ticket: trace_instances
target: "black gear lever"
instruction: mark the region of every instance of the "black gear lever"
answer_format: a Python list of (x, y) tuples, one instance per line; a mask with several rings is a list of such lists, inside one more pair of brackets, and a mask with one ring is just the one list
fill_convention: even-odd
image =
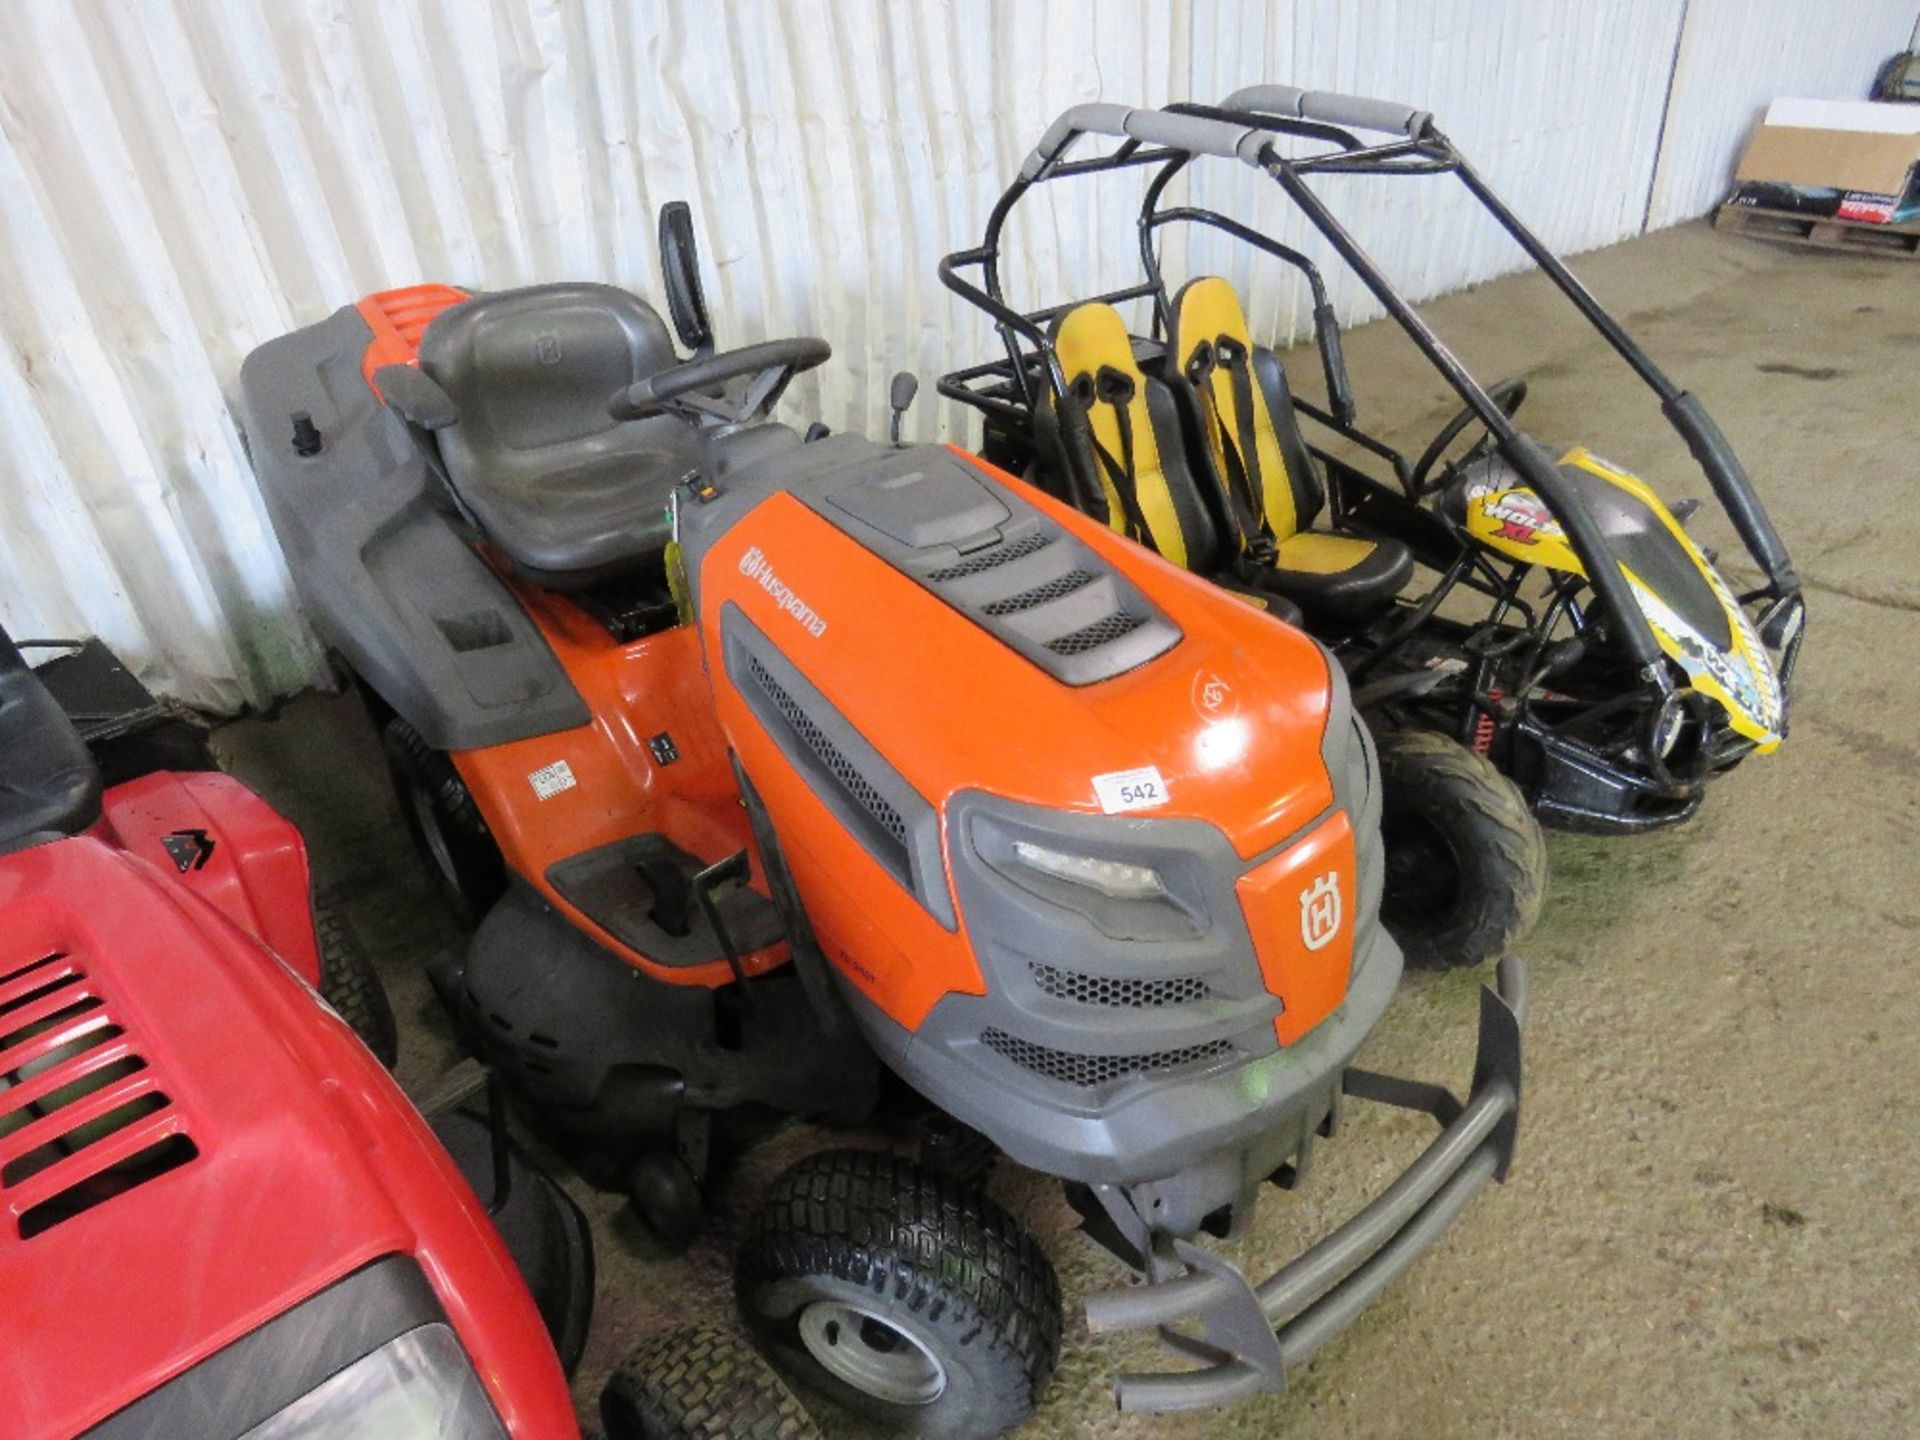
[(891, 382), (889, 400), (892, 413), (890, 428), (890, 438), (893, 445), (898, 446), (902, 444), (902, 426), (905, 415), (917, 395), (919, 384), (917, 377), (913, 372), (903, 370), (894, 375)]

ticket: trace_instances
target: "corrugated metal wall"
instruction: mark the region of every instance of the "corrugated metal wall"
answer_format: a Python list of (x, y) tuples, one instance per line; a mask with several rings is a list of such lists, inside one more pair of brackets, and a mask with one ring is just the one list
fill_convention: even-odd
[[(722, 343), (815, 332), (834, 342), (836, 362), (796, 386), (790, 412), (871, 430), (883, 422), (886, 375), (904, 365), (931, 376), (988, 351), (988, 329), (934, 280), (937, 256), (975, 239), (1004, 179), (1054, 114), (1079, 100), (1208, 98), (1263, 79), (1387, 96), (1431, 107), (1492, 179), (1563, 250), (1589, 249), (1641, 228), (1680, 28), (1735, 40), (1685, 44), (1668, 145), (1689, 135), (1686, 165), (1661, 169), (1656, 224), (1702, 211), (1712, 202), (1760, 93), (1859, 93), (1874, 59), (1906, 37), (1893, 0), (1805, 8), (1785, 0), (1439, 0), (1071, 0), (1050, 4), (651, 0), (8, 0), (0, 18), (0, 618), (17, 634), (100, 633), (160, 689), (217, 709), (299, 686), (316, 663), (226, 406), (241, 357), (257, 343), (373, 289), (435, 278), (503, 286), (565, 276), (601, 278), (657, 294), (652, 216), (666, 198), (693, 201)], [(1393, 181), (1329, 189), (1415, 294), (1436, 294), (1513, 268), (1518, 253), (1438, 182)], [(1016, 235), (1015, 298), (1064, 298), (1125, 266), (1136, 194), (1129, 183), (1035, 207)], [(1271, 221), (1278, 213), (1248, 175), (1213, 165), (1197, 193)], [(1748, 38), (1762, 10), (1770, 37), (1816, 34), (1764, 70), (1728, 74), (1784, 42)], [(959, 433), (959, 415), (932, 402), (930, 385), (912, 423), (917, 434)], [(1292, 297), (1267, 284), (1255, 319), (1273, 332), (1290, 328)], [(1188, 263), (1236, 272), (1245, 258), (1198, 246)], [(1370, 313), (1366, 296), (1340, 292), (1350, 318)]]
[(1916, 23), (1916, 0), (1858, 0), (1813, 4), (1803, 0), (1688, 0), (1687, 21), (1650, 205), (1649, 228), (1659, 228), (1705, 213), (1723, 197), (1740, 148), (1770, 101), (1780, 95), (1863, 99), (1879, 63), (1905, 45)]

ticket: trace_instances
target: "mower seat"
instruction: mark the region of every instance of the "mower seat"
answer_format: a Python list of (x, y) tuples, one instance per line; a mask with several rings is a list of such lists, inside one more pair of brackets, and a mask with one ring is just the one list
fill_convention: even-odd
[(1325, 489), (1298, 427), (1284, 371), (1272, 350), (1254, 344), (1238, 297), (1225, 279), (1206, 277), (1189, 282), (1177, 295), (1169, 346), (1170, 362), (1194, 392), (1208, 449), (1220, 481), (1221, 503), (1239, 517), (1242, 534), (1270, 533), (1278, 550), (1261, 582), (1297, 603), (1309, 618), (1342, 627), (1363, 623), (1390, 604), (1412, 577), (1414, 560), (1404, 544), (1390, 539), (1366, 539), (1309, 529), (1325, 504)]
[(661, 318), (643, 300), (612, 286), (570, 282), (492, 293), (450, 307), (433, 320), (421, 338), (420, 369), (451, 401), (452, 421), (434, 426), (450, 487), (485, 535), (528, 577), (553, 588), (578, 588), (660, 555), (672, 535), (669, 511), (673, 489), (696, 463), (696, 432), (671, 415), (616, 422), (608, 405), (626, 387), (679, 362)]
[(0, 855), (85, 830), (101, 815), (101, 778), (88, 750), (59, 705), (31, 669), (5, 632), (0, 630)]
[(1212, 478), (1196, 474), (1187, 433), (1191, 418), (1181, 415), (1182, 397), (1173, 386), (1142, 371), (1123, 320), (1111, 305), (1090, 301), (1056, 318), (1050, 339), (1070, 388), (1067, 402), (1055, 408), (1054, 425), (1066, 468), (1075, 479), (1075, 503), (1117, 532), (1148, 546), (1168, 561), (1211, 578), (1250, 603), (1294, 624), (1301, 614), (1289, 600), (1231, 574), (1232, 549), (1224, 541), (1205, 490)]

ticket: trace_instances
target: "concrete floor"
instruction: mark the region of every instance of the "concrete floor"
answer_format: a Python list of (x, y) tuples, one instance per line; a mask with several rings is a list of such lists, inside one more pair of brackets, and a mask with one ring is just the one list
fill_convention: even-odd
[[(1522, 1152), (1509, 1185), (1484, 1197), (1440, 1248), (1279, 1396), (1217, 1414), (1159, 1420), (1114, 1417), (1106, 1385), (1117, 1367), (1151, 1358), (1145, 1346), (1091, 1339), (1073, 1315), (1058, 1377), (1029, 1435), (1257, 1436), (1281, 1432), (1325, 1436), (1888, 1436), (1919, 1431), (1920, 1130), (1909, 1104), (1920, 1087), (1920, 888), (1920, 741), (1920, 573), (1913, 458), (1920, 453), (1920, 267), (1738, 241), (1694, 224), (1585, 257), (1578, 268), (1666, 366), (1702, 395), (1745, 457), (1809, 587), (1812, 619), (1787, 748), (1731, 774), (1685, 831), (1620, 841), (1553, 837), (1549, 905), (1527, 951), (1536, 975)], [(322, 881), (346, 886), (351, 915), (377, 956), (403, 1022), (403, 1077), (430, 1075), (452, 1055), (418, 967), (453, 935), (429, 894), (386, 792), (373, 736), (351, 701), (314, 696), (220, 734), (231, 766), (305, 828)], [(1677, 498), (1703, 489), (1646, 395), (1536, 277), (1514, 277), (1429, 306), (1429, 316), (1483, 378), (1526, 372), (1534, 390), (1522, 422), (1548, 442), (1585, 440)], [(601, 1284), (596, 1331), (576, 1384), (584, 1412), (623, 1350), (654, 1326), (688, 1315), (728, 1317), (731, 1236), (760, 1186), (813, 1139), (791, 1127), (745, 1157), (718, 1197), (716, 1226), (684, 1257), (662, 1255), (613, 1199), (574, 1187), (596, 1222)], [(1420, 1124), (1359, 1112), (1301, 1196), (1273, 1194), (1240, 1260), (1262, 1274), (1364, 1200), (1425, 1141)], [(1471, 1047), (1474, 977), (1414, 975), (1364, 1059), (1464, 1085)], [(1415, 443), (1454, 407), (1397, 334), (1374, 325), (1347, 346), (1364, 418), (1391, 437)], [(1118, 1277), (1078, 1234), (1051, 1186), (1003, 1166), (994, 1187), (1041, 1235), (1073, 1299)], [(1702, 515), (1736, 582), (1750, 578), (1722, 521)], [(865, 1433), (821, 1404), (827, 1434)]]

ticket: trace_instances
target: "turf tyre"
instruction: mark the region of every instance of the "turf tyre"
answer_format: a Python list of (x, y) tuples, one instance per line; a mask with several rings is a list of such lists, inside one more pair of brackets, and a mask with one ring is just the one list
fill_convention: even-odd
[[(872, 1151), (829, 1151), (805, 1159), (782, 1175), (751, 1222), (737, 1259), (736, 1288), (743, 1314), (777, 1363), (814, 1391), (902, 1433), (942, 1440), (984, 1440), (1015, 1428), (1033, 1412), (1051, 1376), (1059, 1353), (1063, 1309), (1057, 1276), (1038, 1245), (1009, 1214), (977, 1188), (943, 1179), (898, 1156)], [(857, 1313), (912, 1345), (939, 1370), (940, 1389), (930, 1397), (901, 1400), (851, 1382), (821, 1359), (819, 1328), (807, 1339), (810, 1316)]]
[(331, 896), (314, 896), (312, 911), (320, 961), (321, 997), (349, 1025), (385, 1068), (392, 1070), (398, 1058), (398, 1039), (396, 1023), (388, 996), (369, 957)]
[(744, 1339), (712, 1325), (685, 1325), (657, 1333), (636, 1347), (605, 1385), (599, 1404), (608, 1440), (819, 1440), (820, 1434), (789, 1387)]

